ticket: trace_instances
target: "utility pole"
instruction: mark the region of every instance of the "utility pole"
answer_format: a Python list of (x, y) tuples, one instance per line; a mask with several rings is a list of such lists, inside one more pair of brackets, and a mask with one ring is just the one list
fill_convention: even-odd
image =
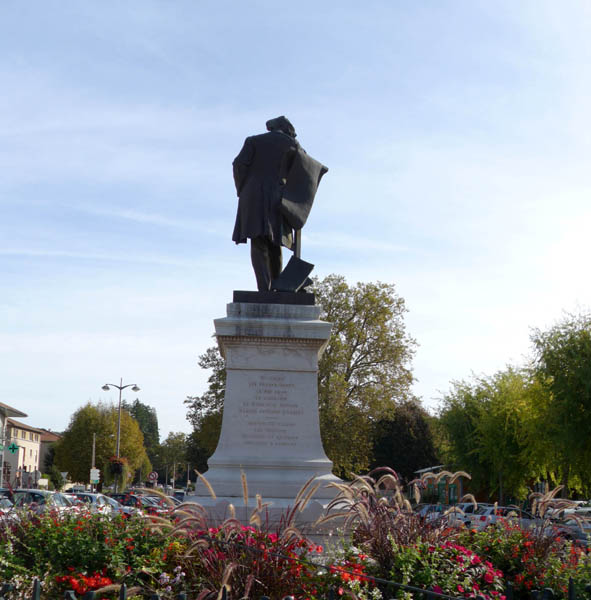
[[(92, 469), (95, 469), (95, 455), (96, 437), (96, 433), (93, 433), (92, 452), (92, 466), (91, 464)], [(94, 494), (95, 488), (94, 484), (91, 484), (91, 489)]]

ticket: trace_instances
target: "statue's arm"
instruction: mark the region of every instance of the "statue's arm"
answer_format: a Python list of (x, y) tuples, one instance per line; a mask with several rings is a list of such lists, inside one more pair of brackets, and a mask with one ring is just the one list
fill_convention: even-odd
[(255, 152), (254, 145), (250, 138), (247, 138), (240, 152), (234, 160), (233, 163), (233, 173), (237, 194), (239, 195), (242, 187), (247, 176), (249, 168), (253, 160)]

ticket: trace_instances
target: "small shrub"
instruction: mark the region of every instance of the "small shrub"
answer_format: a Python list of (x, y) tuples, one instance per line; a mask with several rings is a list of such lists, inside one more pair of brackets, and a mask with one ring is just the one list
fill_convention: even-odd
[[(492, 563), (483, 559), (470, 549), (450, 541), (446, 541), (435, 545), (425, 541), (403, 546), (392, 542), (394, 563), (389, 575), (391, 580), (424, 589), (431, 588), (436, 592), (457, 596), (475, 597), (479, 595), (488, 600), (505, 600), (503, 593), (504, 585), (502, 572), (494, 567)], [(408, 597), (408, 593), (398, 589), (397, 597), (402, 598)]]

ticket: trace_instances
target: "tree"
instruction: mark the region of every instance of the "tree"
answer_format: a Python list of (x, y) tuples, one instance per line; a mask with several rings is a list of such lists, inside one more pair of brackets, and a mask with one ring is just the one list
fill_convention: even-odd
[(169, 477), (173, 472), (178, 477), (185, 473), (188, 460), (187, 455), (187, 434), (180, 432), (170, 432), (160, 447), (160, 452), (159, 456), (161, 468), (168, 469)]
[(54, 490), (60, 491), (64, 484), (64, 479), (60, 471), (55, 465), (51, 465), (49, 472), (49, 478)]
[(534, 347), (536, 372), (540, 380), (550, 394), (544, 425), (544, 434), (552, 443), (555, 453), (555, 463), (557, 475), (565, 486), (577, 487), (582, 490), (591, 488), (591, 475), (588, 468), (591, 457), (591, 313), (582, 313), (577, 315), (568, 315), (546, 331), (533, 330), (531, 338)]
[[(93, 433), (96, 434), (95, 465), (103, 471), (109, 468), (109, 459), (115, 455), (116, 449), (118, 410), (112, 405), (87, 403), (73, 414), (69, 425), (60, 440), (56, 442), (54, 462), (61, 471), (67, 471), (73, 481), (88, 482), (92, 459), (92, 445)], [(146, 455), (143, 440), (143, 435), (136, 421), (125, 411), (121, 411), (120, 455), (126, 458), (133, 472), (144, 462)]]
[(374, 425), (373, 440), (373, 453), (372, 468), (383, 466), (391, 467), (408, 481), (415, 478), (417, 470), (433, 466), (440, 462), (435, 448), (430, 422), (432, 419), (417, 401), (408, 401), (397, 406), (391, 417), (378, 420)]
[(374, 422), (392, 415), (396, 404), (411, 399), (410, 388), (413, 380), (410, 365), (416, 343), (406, 333), (403, 317), (406, 310), (404, 300), (397, 295), (393, 285), (382, 283), (360, 283), (350, 287), (342, 276), (330, 275), (321, 281), (315, 280), (314, 291), (321, 309), (321, 318), (333, 324), (330, 340), (319, 364), (319, 406), (321, 430), (326, 452), (334, 463), (335, 473), (347, 477), (353, 472), (367, 469), (371, 461), (372, 434)]
[[(371, 460), (373, 424), (378, 420), (391, 415), (397, 403), (405, 402), (411, 398), (410, 389), (412, 378), (410, 364), (416, 343), (406, 333), (403, 318), (406, 311), (404, 300), (397, 295), (393, 285), (381, 283), (360, 283), (350, 287), (342, 276), (332, 275), (322, 280), (315, 279), (314, 291), (322, 310), (321, 317), (333, 324), (331, 337), (319, 363), (319, 408), (322, 439), (327, 454), (334, 464), (335, 473), (346, 476), (368, 468)], [(188, 417), (195, 429), (190, 442), (193, 452), (213, 451), (219, 433), (225, 388), (225, 365), (217, 347), (211, 347), (199, 359), (199, 366), (212, 370), (208, 389), (202, 396), (187, 397)]]
[(131, 404), (124, 400), (121, 407), (128, 412), (137, 422), (144, 437), (144, 444), (149, 459), (153, 462), (157, 455), (159, 444), (159, 431), (157, 414), (155, 409), (139, 401), (139, 399), (135, 399)]
[(471, 474), (474, 488), (489, 496), (495, 494), (502, 503), (503, 495), (507, 493), (517, 498), (526, 497), (528, 489), (527, 485), (544, 474), (547, 468), (547, 456), (542, 446), (535, 441), (540, 434), (537, 407), (544, 402), (544, 391), (529, 370), (509, 367), (492, 376), (475, 378), (470, 382), (453, 382), (453, 390), (444, 397), (439, 419), (441, 427), (445, 431), (447, 444), (446, 461), (455, 469), (465, 470)]
[(204, 394), (200, 396), (189, 396), (184, 402), (188, 407), (187, 418), (190, 422), (196, 431), (201, 429), (202, 421), (206, 416), (215, 413), (221, 414), (223, 408), (226, 380), (225, 362), (216, 345), (207, 349), (205, 353), (198, 358), (198, 365), (200, 368), (213, 371), (208, 379), (208, 387)]

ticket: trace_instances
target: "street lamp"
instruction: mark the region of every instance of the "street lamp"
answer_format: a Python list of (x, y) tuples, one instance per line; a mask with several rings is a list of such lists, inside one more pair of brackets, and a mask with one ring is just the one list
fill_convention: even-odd
[[(121, 377), (119, 385), (110, 383), (105, 384), (102, 388), (105, 391), (109, 391), (111, 387), (115, 388), (119, 390), (118, 417), (117, 433), (116, 444), (116, 457), (119, 458), (120, 456), (120, 439), (121, 417), (121, 412), (122, 390), (131, 387), (132, 391), (137, 392), (141, 389), (135, 384), (131, 384), (123, 385)], [(116, 486), (117, 489), (117, 483)]]

